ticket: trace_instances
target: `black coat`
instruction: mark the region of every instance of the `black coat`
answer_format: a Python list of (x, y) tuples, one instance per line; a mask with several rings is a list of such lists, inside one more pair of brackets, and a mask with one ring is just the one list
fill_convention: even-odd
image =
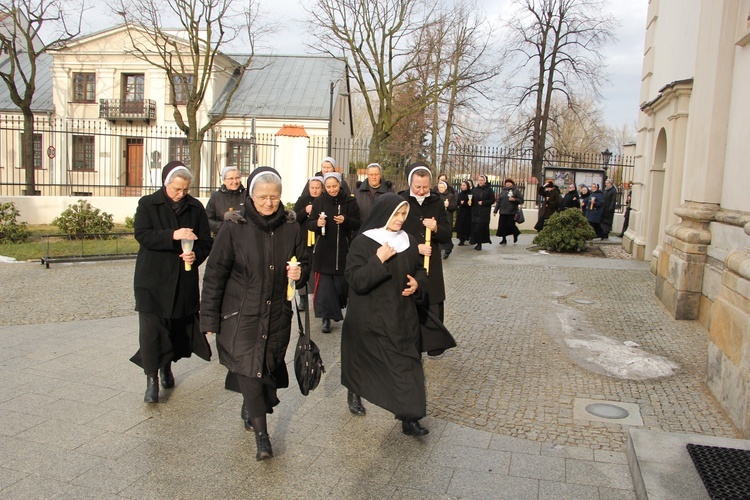
[(586, 208), (585, 215), (588, 221), (596, 224), (601, 223), (604, 209), (604, 196), (600, 191), (591, 192), (586, 202)]
[(300, 225), (304, 225), (307, 221), (309, 216), (306, 209), (307, 206), (312, 204), (315, 199), (307, 192), (299, 197), (294, 206), (293, 209), (296, 215), (296, 220)]
[[(420, 328), (416, 304), (427, 279), (414, 237), (410, 236), (410, 247), (382, 264), (376, 254), (380, 244), (363, 234), (354, 239), (347, 259), (345, 276), (350, 289), (347, 313), (342, 327), (341, 350), (341, 383), (362, 397), (402, 418), (418, 419), (426, 415), (426, 397), (424, 376), (419, 345)], [(407, 282), (406, 274), (413, 276), (420, 286), (414, 295), (407, 297), (400, 295)]]
[[(316, 233), (316, 241), (312, 258), (312, 270), (324, 274), (343, 275), (349, 246), (354, 235), (360, 226), (361, 222), (359, 209), (356, 200), (353, 195), (348, 195), (341, 190), (335, 199), (325, 192), (314, 200), (312, 210), (306, 223), (307, 229)], [(322, 235), (321, 228), (316, 225), (321, 212), (325, 212), (326, 216), (325, 235)], [(340, 214), (345, 216), (342, 224), (337, 224), (334, 220), (334, 216)]]
[(223, 223), (225, 213), (231, 209), (234, 211), (242, 211), (246, 196), (246, 188), (240, 184), (239, 188), (234, 191), (228, 190), (224, 184), (220, 189), (213, 193), (206, 205), (206, 211), (212, 233), (217, 234)]
[(366, 220), (369, 215), (376, 200), (383, 194), (393, 192), (391, 181), (381, 181), (380, 187), (373, 189), (370, 188), (368, 179), (359, 184), (354, 193), (360, 213), (360, 217), (361, 221)]
[(568, 191), (565, 195), (562, 200), (562, 209), (575, 208), (581, 209), (580, 201), (580, 197), (577, 190), (572, 191)]
[[(164, 318), (182, 318), (199, 312), (199, 277), (198, 268), (208, 256), (212, 246), (208, 220), (202, 204), (190, 195), (186, 196), (184, 209), (178, 217), (171, 207), (163, 187), (154, 193), (143, 197), (139, 200), (134, 223), (134, 236), (140, 245), (136, 260), (134, 278), (135, 310), (159, 315)], [(193, 252), (197, 255), (190, 271), (185, 271), (184, 261), (178, 256), (182, 253), (181, 242), (173, 239), (174, 231), (181, 228), (192, 228), (194, 233), (198, 238), (194, 243)]]
[(614, 219), (617, 203), (617, 190), (613, 185), (612, 187), (604, 189), (604, 203), (602, 219), (601, 223), (611, 229)]
[[(498, 212), (502, 215), (512, 215), (516, 214), (520, 205), (524, 201), (522, 197), (519, 189), (514, 186), (509, 187), (503, 187), (498, 197), (494, 212), (496, 215)], [(514, 199), (513, 201), (510, 200), (511, 194)]]
[(291, 303), (285, 299), (288, 285), (286, 266), (291, 257), (296, 256), (302, 268), (302, 278), (298, 283), (306, 282), (309, 272), (309, 259), (304, 237), (305, 231), (294, 220), (293, 214), (280, 207), (276, 213), (268, 218), (261, 217), (253, 206), (245, 206), (246, 223), (227, 223), (218, 235), (205, 271), (200, 317), (202, 331), (218, 333), (217, 344), (221, 362), (232, 372), (259, 379), (269, 376), (275, 387), (288, 387), (288, 375), (284, 358), (290, 338), (292, 312)]
[(435, 305), (445, 301), (445, 289), (439, 243), (448, 243), (452, 237), (451, 226), (444, 205), (439, 196), (431, 192), (421, 205), (415, 200), (408, 189), (398, 193), (410, 204), (410, 209), (402, 229), (414, 237), (419, 245), (425, 243), (425, 228), (422, 223), (422, 219), (435, 218), (438, 226), (436, 232), (431, 235), (431, 241), (432, 253), (429, 260), (430, 264), (427, 286), (427, 292), (429, 304)]
[(542, 186), (537, 189), (539, 194), (543, 199), (540, 209), (540, 218), (547, 219), (560, 209), (562, 202), (562, 198), (558, 186), (552, 186), (549, 190), (544, 186)]
[(471, 192), (473, 196), (472, 203), (472, 232), (471, 243), (491, 243), (490, 239), (489, 224), (491, 219), (492, 207), (495, 202), (495, 197), (493, 189), (487, 183), (483, 186), (477, 186), (473, 188)]
[(466, 240), (470, 239), (471, 233), (471, 207), (468, 203), (468, 194), (470, 194), (470, 190), (461, 191), (456, 195), (457, 209), (457, 213), (455, 226), (456, 235), (459, 240)]

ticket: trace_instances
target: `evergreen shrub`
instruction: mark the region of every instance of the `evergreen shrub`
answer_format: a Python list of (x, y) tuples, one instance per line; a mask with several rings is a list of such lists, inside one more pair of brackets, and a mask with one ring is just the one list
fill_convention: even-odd
[(77, 237), (82, 237), (87, 234), (98, 233), (107, 233), (111, 232), (114, 226), (113, 215), (101, 211), (93, 206), (86, 200), (79, 199), (77, 204), (69, 205), (67, 209), (63, 211), (59, 217), (55, 218), (52, 222), (62, 233)]
[(556, 212), (546, 221), (542, 230), (534, 237), (533, 244), (552, 251), (568, 253), (585, 251), (588, 246), (588, 241), (596, 237), (595, 232), (580, 210), (576, 208), (570, 208), (560, 212)]
[(0, 243), (23, 243), (28, 241), (30, 237), (30, 232), (26, 222), (18, 223), (17, 218), (21, 215), (12, 201), (8, 203), (0, 203)]

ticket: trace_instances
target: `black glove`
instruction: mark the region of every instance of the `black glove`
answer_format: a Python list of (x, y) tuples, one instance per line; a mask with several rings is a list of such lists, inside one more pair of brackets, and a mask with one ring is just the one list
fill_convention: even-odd
[(246, 219), (242, 217), (242, 213), (235, 211), (227, 211), (224, 215), (224, 221), (228, 221), (237, 224), (246, 222)]

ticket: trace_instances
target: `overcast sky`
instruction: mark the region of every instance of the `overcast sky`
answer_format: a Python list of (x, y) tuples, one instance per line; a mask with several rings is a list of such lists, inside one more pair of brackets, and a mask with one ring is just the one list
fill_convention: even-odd
[[(618, 40), (605, 49), (606, 71), (612, 85), (602, 88), (603, 98), (601, 105), (607, 125), (617, 127), (624, 124), (633, 125), (638, 113), (643, 50), (648, 0), (608, 0), (608, 11), (621, 23), (615, 33)], [(305, 44), (310, 41), (306, 31), (305, 20), (308, 16), (301, 4), (311, 5), (312, 0), (262, 0), (262, 8), (267, 18), (279, 24), (279, 30), (275, 35), (264, 40), (264, 46), (257, 52), (281, 54), (304, 54), (312, 52)], [(105, 2), (96, 2), (97, 5), (87, 12), (85, 17), (86, 31), (93, 31), (105, 29), (104, 18), (110, 19), (110, 26), (122, 21), (108, 13)], [(486, 18), (493, 22), (498, 22), (501, 16), (508, 14), (510, 0), (477, 0), (486, 13)]]

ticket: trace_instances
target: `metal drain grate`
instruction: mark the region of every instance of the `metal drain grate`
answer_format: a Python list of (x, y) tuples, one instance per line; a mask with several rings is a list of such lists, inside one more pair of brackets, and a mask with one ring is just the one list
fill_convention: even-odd
[(715, 500), (720, 499), (735, 499), (750, 498), (750, 450), (728, 448), (690, 444), (686, 444), (687, 449), (711, 498)]

